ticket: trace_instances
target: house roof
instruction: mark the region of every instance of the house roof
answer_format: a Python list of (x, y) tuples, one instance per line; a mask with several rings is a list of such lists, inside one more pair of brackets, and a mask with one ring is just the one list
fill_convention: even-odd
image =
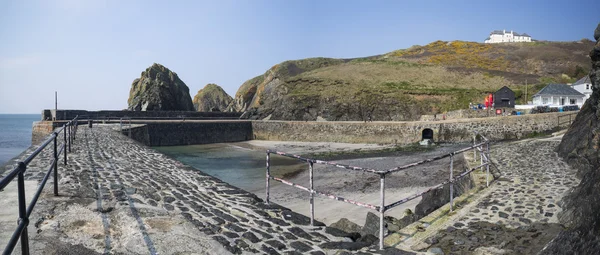
[(578, 80), (574, 83), (573, 82), (572, 86), (578, 85), (591, 83), (591, 81), (589, 77), (589, 75), (587, 75), (582, 78)]
[(565, 84), (549, 84), (533, 96), (544, 95), (548, 95), (567, 96), (584, 96), (583, 94), (574, 89), (570, 86)]
[(499, 92), (505, 89), (506, 89), (514, 93), (514, 91), (513, 91), (509, 88), (506, 86), (501, 87), (503, 88), (498, 89), (495, 93)]
[[(497, 30), (495, 30), (491, 32), (490, 35), (496, 34), (499, 35), (510, 34), (510, 32), (506, 32), (505, 34), (505, 31)], [(530, 36), (526, 33), (520, 34), (516, 32), (512, 31), (514, 32), (512, 32), (514, 36), (519, 36), (532, 37)]]

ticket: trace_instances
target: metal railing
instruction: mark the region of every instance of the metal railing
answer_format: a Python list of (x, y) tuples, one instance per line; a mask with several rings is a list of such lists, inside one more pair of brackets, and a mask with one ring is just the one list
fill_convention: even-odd
[[(21, 254), (29, 254), (29, 244), (27, 228), (29, 224), (29, 218), (49, 177), (53, 172), (53, 180), (54, 184), (53, 191), (55, 196), (58, 196), (58, 166), (59, 156), (63, 153), (63, 164), (67, 166), (67, 154), (71, 152), (71, 144), (74, 142), (77, 131), (78, 121), (78, 117), (76, 117), (64, 125), (63, 127), (52, 133), (51, 137), (46, 140), (30, 155), (26, 159), (22, 161), (6, 176), (0, 180), (0, 190), (2, 190), (17, 177), (19, 218), (17, 227), (4, 250), (3, 255), (11, 254), (19, 240), (21, 241)], [(46, 148), (51, 142), (53, 145), (53, 159), (46, 173), (28, 206), (26, 208), (25, 181), (24, 175), (27, 169), (28, 164)], [(60, 133), (63, 133), (63, 142), (59, 150), (57, 145)]]
[[(571, 113), (566, 115), (562, 115), (557, 117), (557, 127), (560, 128), (563, 124), (567, 124), (567, 127), (571, 125), (575, 118), (578, 113), (578, 112), (576, 113)], [(563, 119), (563, 121), (560, 120)]]
[[(307, 158), (297, 155), (271, 150), (266, 150), (266, 203), (270, 203), (270, 180), (274, 180), (300, 189), (310, 193), (309, 204), (310, 202), (310, 223), (314, 227), (314, 195), (317, 194), (335, 200), (378, 211), (380, 215), (379, 244), (380, 249), (384, 249), (384, 217), (386, 211), (422, 196), (449, 183), (450, 195), (450, 210), (453, 211), (454, 207), (453, 203), (454, 197), (454, 183), (474, 171), (478, 169), (486, 171), (486, 186), (489, 186), (489, 167), (490, 163), (489, 148), (490, 141), (481, 134), (475, 133), (473, 137), (473, 145), (456, 151), (387, 170), (379, 170), (348, 165), (314, 159)], [(332, 166), (348, 170), (360, 171), (379, 175), (380, 179), (380, 198), (379, 205), (360, 202), (315, 190), (313, 181), (314, 177), (313, 164), (320, 164)], [(448, 180), (420, 192), (386, 205), (385, 204), (385, 183), (386, 175), (405, 170), (423, 164), (450, 157), (450, 172)], [(305, 187), (300, 185), (271, 175), (270, 154), (275, 154), (300, 160), (308, 163), (309, 167), (309, 187)], [(477, 152), (479, 152), (481, 164), (455, 176), (453, 172), (454, 160), (455, 155), (469, 151), (473, 150), (474, 156), (474, 160), (477, 161)]]

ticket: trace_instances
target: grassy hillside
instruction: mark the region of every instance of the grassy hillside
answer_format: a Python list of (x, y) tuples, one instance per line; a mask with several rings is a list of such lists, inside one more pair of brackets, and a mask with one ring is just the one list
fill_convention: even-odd
[(545, 42), (502, 44), (484, 44), (458, 41), (450, 42), (437, 41), (424, 46), (417, 46), (372, 57), (341, 60), (321, 58), (287, 61), (273, 67), (264, 74), (244, 83), (236, 95), (236, 110), (248, 110), (254, 108), (253, 113), (258, 119), (271, 115), (272, 119), (314, 120), (319, 116), (329, 120), (405, 120), (416, 119), (422, 114), (438, 113), (467, 107), (470, 102), (482, 102), (485, 95), (494, 92), (503, 86), (507, 86), (514, 90), (519, 103), (525, 102), (525, 84), (528, 84), (528, 99), (549, 82), (573, 82), (586, 74), (590, 68), (588, 53), (593, 46), (592, 41), (568, 42)]

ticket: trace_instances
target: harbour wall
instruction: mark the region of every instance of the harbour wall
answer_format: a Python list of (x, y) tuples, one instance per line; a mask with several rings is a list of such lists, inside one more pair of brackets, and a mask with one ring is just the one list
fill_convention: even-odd
[[(132, 138), (144, 144), (151, 146), (164, 146), (232, 142), (251, 140), (299, 141), (314, 142), (372, 143), (381, 144), (408, 144), (420, 141), (424, 130), (429, 129), (433, 132), (433, 142), (451, 143), (466, 142), (471, 141), (475, 130), (494, 141), (520, 139), (555, 131), (568, 125), (564, 122), (560, 128), (558, 122), (558, 116), (566, 116), (572, 113), (546, 113), (523, 115), (431, 121), (391, 122), (328, 122), (227, 120), (135, 120), (131, 122), (145, 125), (132, 127)], [(41, 121), (34, 124), (34, 137), (43, 137), (51, 132), (47, 121)]]

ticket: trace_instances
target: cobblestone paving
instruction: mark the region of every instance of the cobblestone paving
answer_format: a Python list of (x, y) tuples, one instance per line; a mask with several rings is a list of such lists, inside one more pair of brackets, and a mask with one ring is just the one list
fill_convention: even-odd
[[(204, 235), (219, 243), (228, 251), (234, 254), (250, 253), (271, 254), (332, 254), (340, 251), (322, 249), (338, 242), (351, 242), (350, 238), (333, 236), (325, 232), (325, 227), (310, 227), (308, 218), (274, 204), (268, 205), (251, 193), (238, 189), (124, 137), (109, 126), (98, 125), (91, 129), (81, 126), (69, 157), (69, 164), (66, 170), (60, 170), (60, 189), (62, 194), (72, 194), (95, 202), (96, 211), (102, 216), (103, 234), (96, 234), (97, 244), (103, 245), (104, 253), (115, 253), (113, 249), (117, 244), (111, 244), (111, 240), (120, 238), (115, 233), (119, 227), (115, 225), (111, 211), (116, 208), (130, 208), (128, 213), (136, 221), (143, 243), (150, 254), (155, 254), (162, 247), (157, 247), (156, 238), (148, 231), (147, 218), (154, 216), (152, 211), (143, 208), (158, 208), (170, 215), (178, 215), (190, 222)], [(26, 176), (30, 180), (40, 180), (44, 174), (41, 170), (43, 159), (32, 162)], [(358, 251), (364, 253), (376, 252), (374, 245)], [(386, 253), (393, 254), (407, 254), (391, 247)], [(45, 150), (39, 158), (46, 159), (51, 157), (49, 150)], [(98, 246), (91, 249), (98, 251)]]
[(493, 148), (492, 157), (501, 173), (502, 177), (490, 187), (490, 193), (477, 202), (473, 208), (450, 227), (444, 231), (440, 231), (434, 239), (429, 239), (430, 244), (443, 247), (445, 252), (468, 253), (474, 251), (477, 247), (490, 246), (500, 249), (522, 254), (539, 251), (562, 228), (558, 225), (557, 213), (561, 212), (560, 199), (573, 187), (580, 183), (576, 176), (576, 171), (563, 162), (554, 151), (560, 140), (553, 139), (531, 140), (502, 144)]
[(502, 172), (502, 179), (496, 183), (490, 195), (479, 203), (476, 209), (472, 210), (463, 220), (463, 224), (470, 222), (482, 220), (507, 225), (511, 227), (527, 226), (534, 222), (557, 222), (557, 213), (561, 210), (559, 204), (561, 199), (569, 189), (577, 185), (579, 181), (576, 177), (576, 171), (560, 159), (554, 151), (560, 141), (528, 141), (509, 144), (497, 148), (492, 156), (496, 161)]

